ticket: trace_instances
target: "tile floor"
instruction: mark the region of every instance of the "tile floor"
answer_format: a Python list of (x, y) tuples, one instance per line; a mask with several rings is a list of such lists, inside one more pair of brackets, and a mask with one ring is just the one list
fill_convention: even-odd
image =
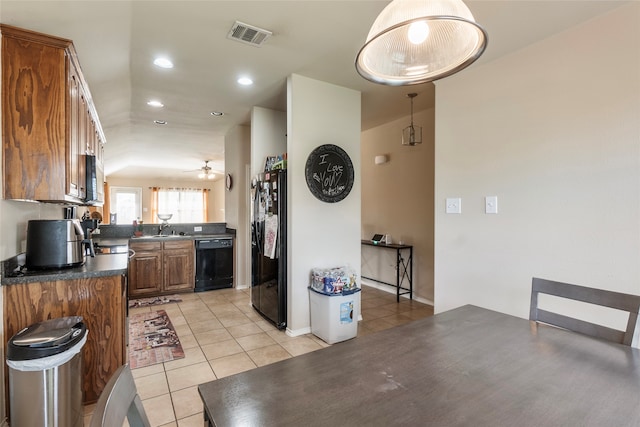
[[(185, 350), (186, 358), (132, 370), (137, 387), (152, 427), (187, 427), (203, 425), (202, 405), (197, 390), (197, 384), (231, 375), (326, 347), (328, 344), (311, 334), (291, 338), (265, 320), (250, 306), (249, 289), (226, 289), (207, 292), (180, 295), (182, 302), (150, 307), (132, 309), (130, 313), (162, 309), (168, 313)], [(361, 308), (363, 320), (358, 323), (358, 336), (369, 334), (428, 316), (433, 315), (433, 307), (403, 298), (397, 304), (395, 294), (364, 285), (361, 295)], [(85, 426), (89, 425), (93, 404), (85, 407)]]

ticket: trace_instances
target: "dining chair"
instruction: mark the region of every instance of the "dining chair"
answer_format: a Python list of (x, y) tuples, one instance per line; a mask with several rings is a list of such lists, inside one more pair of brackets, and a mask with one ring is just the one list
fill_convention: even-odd
[(142, 402), (138, 394), (132, 374), (128, 364), (122, 366), (113, 374), (99, 398), (95, 409), (91, 419), (90, 427), (122, 427), (126, 418), (130, 427), (152, 427), (143, 408)]
[[(640, 348), (640, 326), (639, 322), (640, 302), (640, 296), (593, 288), (537, 278), (533, 278), (532, 287), (529, 319), (534, 322), (547, 324), (587, 335), (633, 347)], [(538, 308), (538, 294), (546, 294), (607, 307), (627, 312), (628, 318), (626, 329), (623, 331), (573, 318), (557, 313)]]

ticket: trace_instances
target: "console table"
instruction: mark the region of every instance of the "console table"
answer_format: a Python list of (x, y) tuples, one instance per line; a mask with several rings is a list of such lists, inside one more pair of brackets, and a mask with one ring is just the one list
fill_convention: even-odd
[[(412, 299), (413, 285), (412, 275), (413, 271), (413, 245), (398, 244), (374, 243), (370, 240), (361, 240), (361, 244), (378, 248), (396, 250), (396, 282), (395, 284), (382, 281), (382, 280), (364, 276), (362, 278), (374, 281), (380, 283), (396, 287), (397, 299), (398, 303), (400, 295), (409, 294), (409, 298)], [(408, 257), (403, 257), (405, 256), (408, 252)], [(407, 287), (403, 286), (406, 282)]]

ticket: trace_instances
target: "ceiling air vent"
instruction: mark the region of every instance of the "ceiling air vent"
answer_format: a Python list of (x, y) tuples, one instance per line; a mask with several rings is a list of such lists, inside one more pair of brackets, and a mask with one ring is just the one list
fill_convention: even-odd
[(236, 21), (226, 37), (244, 43), (259, 47), (272, 35), (273, 32), (263, 29), (237, 21)]

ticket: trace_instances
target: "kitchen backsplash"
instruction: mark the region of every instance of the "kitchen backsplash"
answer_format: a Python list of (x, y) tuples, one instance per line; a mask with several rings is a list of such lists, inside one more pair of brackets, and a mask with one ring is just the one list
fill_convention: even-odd
[[(179, 224), (171, 224), (170, 227), (164, 230), (163, 234), (207, 235), (235, 233), (235, 230), (227, 229), (226, 223), (183, 223)], [(134, 235), (134, 225), (100, 225), (98, 234), (93, 233), (93, 237), (108, 238), (127, 238)], [(142, 224), (142, 231), (143, 235), (155, 235), (159, 234), (159, 224)]]

